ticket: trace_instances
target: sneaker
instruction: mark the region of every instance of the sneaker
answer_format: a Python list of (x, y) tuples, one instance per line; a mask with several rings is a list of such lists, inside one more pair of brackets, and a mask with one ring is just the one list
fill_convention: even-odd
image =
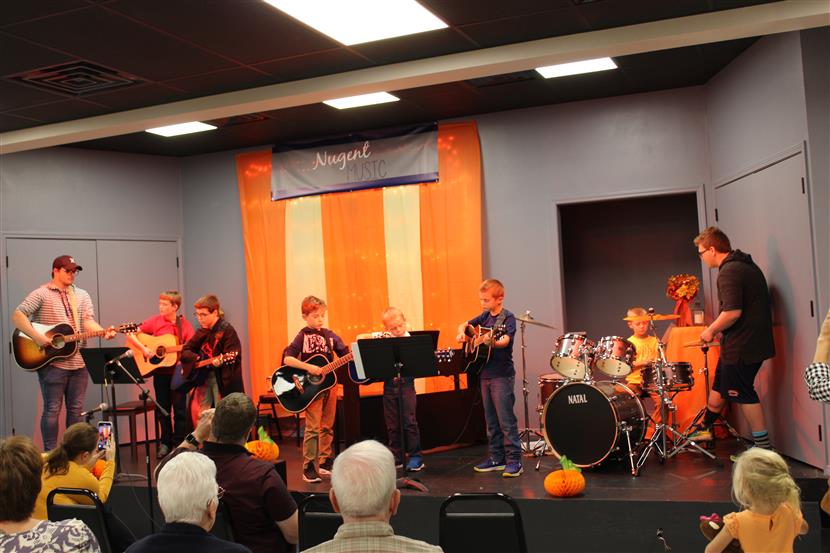
[(475, 472), (482, 472), (501, 471), (505, 470), (505, 462), (496, 462), (491, 459), (487, 459), (487, 460), (473, 467)]
[(412, 456), (407, 464), (407, 470), (413, 472), (418, 472), (424, 469), (425, 465), (421, 456)]
[(319, 475), (323, 477), (331, 477), (331, 472), (333, 468), (333, 460), (329, 458), (319, 464), (318, 469)]
[(521, 475), (523, 471), (522, 463), (519, 461), (511, 461), (506, 464), (502, 476), (507, 478), (512, 477), (517, 477)]
[(315, 468), (313, 463), (310, 463), (304, 466), (302, 477), (303, 481), (310, 483), (317, 483), (322, 481)]
[(161, 444), (158, 448), (156, 456), (157, 459), (162, 459), (166, 457), (169, 453), (170, 451), (170, 447), (165, 444)]
[(701, 442), (709, 442), (713, 440), (713, 436), (712, 432), (711, 427), (699, 426), (694, 426), (687, 435), (690, 441)]

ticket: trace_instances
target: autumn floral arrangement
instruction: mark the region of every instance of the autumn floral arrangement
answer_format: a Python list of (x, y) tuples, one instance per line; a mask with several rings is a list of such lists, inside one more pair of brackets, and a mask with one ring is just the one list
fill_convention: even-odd
[(667, 297), (675, 301), (674, 314), (681, 316), (677, 323), (678, 326), (692, 326), (692, 314), (689, 304), (696, 296), (700, 288), (700, 281), (695, 275), (685, 274), (679, 274), (668, 277), (666, 293)]

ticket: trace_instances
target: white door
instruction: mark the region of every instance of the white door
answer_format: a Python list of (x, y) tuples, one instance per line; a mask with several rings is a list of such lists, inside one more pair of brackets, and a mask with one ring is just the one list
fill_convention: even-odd
[[(816, 291), (808, 199), (804, 183), (805, 167), (803, 154), (799, 153), (762, 170), (717, 188), (715, 196), (719, 225), (729, 237), (733, 248), (749, 253), (765, 274), (772, 298), (776, 356), (764, 364), (756, 380), (773, 446), (782, 453), (817, 467), (824, 467), (827, 463), (821, 425), (823, 413), (820, 404), (809, 398), (803, 379), (803, 370), (812, 359), (817, 326)], [(748, 427), (740, 420), (742, 432), (748, 434)]]
[[(160, 292), (167, 290), (179, 290), (178, 247), (177, 242), (169, 241), (98, 240), (99, 310), (101, 320), (111, 324), (119, 324), (134, 321), (139, 323), (158, 312), (158, 299)], [(139, 399), (140, 391), (137, 386), (129, 384), (116, 385), (116, 398), (119, 403)], [(119, 442), (124, 443), (130, 442), (126, 418), (122, 418), (119, 427)], [(137, 441), (145, 440), (143, 418), (137, 422)], [(117, 346), (126, 345), (124, 335), (119, 335), (108, 345)], [(150, 414), (148, 422), (151, 438), (155, 435), (154, 415)], [(150, 391), (150, 398), (155, 398), (152, 382), (149, 378), (144, 386)], [(188, 312), (186, 306), (181, 306), (186, 317)]]
[[(98, 283), (96, 246), (94, 240), (75, 240), (10, 238), (5, 241), (8, 261), (5, 278), (8, 310), (4, 315), (9, 322), (10, 336), (13, 329), (10, 320), (13, 311), (30, 292), (51, 279), (51, 264), (54, 258), (60, 255), (72, 255), (84, 269), (77, 274), (76, 285), (89, 292), (96, 310), (96, 317), (101, 321), (98, 311)], [(8, 385), (3, 394), (6, 411), (4, 435), (13, 433), (32, 437), (41, 447), (40, 417), (43, 405), (36, 372), (28, 372), (20, 369), (7, 349), (7, 362), (4, 366), (8, 374), (3, 379)], [(100, 390), (90, 382), (88, 386), (85, 408), (92, 408), (101, 401)], [(63, 409), (60, 419), (61, 435), (64, 426), (65, 414)], [(98, 339), (88, 341), (89, 346), (97, 345)]]

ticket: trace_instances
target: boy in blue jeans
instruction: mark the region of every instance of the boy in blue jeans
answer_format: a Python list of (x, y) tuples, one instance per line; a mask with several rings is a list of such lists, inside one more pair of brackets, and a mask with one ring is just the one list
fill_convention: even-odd
[(517, 421), (514, 411), (515, 396), (514, 392), (515, 374), (513, 359), (513, 341), (516, 330), (516, 323), (514, 315), (503, 307), (504, 285), (496, 279), (487, 279), (481, 285), (479, 291), (479, 299), (484, 312), (471, 320), (461, 323), (458, 328), (457, 341), (462, 343), (467, 340), (466, 330), (468, 325), (494, 328), (500, 326), (504, 327), (504, 334), (497, 339), (488, 341), (492, 351), (489, 359), (482, 369), (479, 376), (489, 444), (489, 458), (473, 468), (477, 472), (503, 471), (503, 477), (516, 477), (522, 474), (522, 452), (519, 438)]

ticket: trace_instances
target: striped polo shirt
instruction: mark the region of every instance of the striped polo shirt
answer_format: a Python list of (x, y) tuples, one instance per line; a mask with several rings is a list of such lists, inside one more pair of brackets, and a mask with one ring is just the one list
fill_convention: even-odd
[[(51, 325), (66, 323), (75, 328), (70, 301), (66, 291), (62, 290), (49, 282), (32, 291), (17, 308), (32, 321), (40, 324)], [(82, 327), (75, 332), (83, 332), (86, 321), (95, 319), (93, 304), (90, 295), (84, 290), (73, 286), (77, 303), (78, 317)], [(62, 369), (74, 370), (85, 367), (81, 354), (77, 352), (70, 357), (53, 361), (50, 365)], [(81, 342), (78, 346), (83, 347), (86, 342)]]

